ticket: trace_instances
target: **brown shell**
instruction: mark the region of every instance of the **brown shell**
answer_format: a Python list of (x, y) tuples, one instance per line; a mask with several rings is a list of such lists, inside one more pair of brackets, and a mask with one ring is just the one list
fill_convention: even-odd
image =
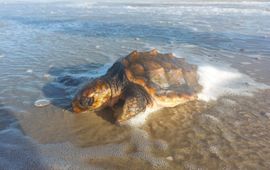
[(198, 84), (197, 65), (188, 64), (183, 58), (178, 58), (171, 54), (163, 54), (159, 53), (155, 49), (149, 52), (140, 52), (134, 51), (124, 58), (122, 58), (121, 62), (125, 68), (125, 73), (129, 81), (141, 85), (150, 93), (148, 94), (162, 97), (181, 96), (190, 96), (200, 91), (202, 87)]

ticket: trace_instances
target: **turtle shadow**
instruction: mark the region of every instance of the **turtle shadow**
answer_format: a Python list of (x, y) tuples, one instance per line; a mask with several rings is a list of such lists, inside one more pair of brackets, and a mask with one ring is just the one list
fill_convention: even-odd
[[(94, 80), (94, 78), (104, 75), (107, 69), (103, 64), (91, 63), (89, 64), (85, 64), (72, 66), (62, 67), (51, 67), (48, 72), (51, 78), (53, 79), (43, 86), (42, 90), (45, 97), (50, 99), (52, 105), (67, 111), (72, 114), (72, 108), (71, 103), (73, 98), (78, 90), (85, 84), (90, 82)], [(99, 111), (95, 111), (96, 115), (111, 123), (115, 122), (113, 115), (114, 114), (113, 110), (109, 108), (106, 108)]]
[(95, 75), (91, 73), (93, 73), (101, 67), (103, 66), (100, 64), (90, 63), (92, 64), (86, 64), (74, 66), (60, 67), (51, 67), (48, 72), (49, 76), (51, 79), (48, 83), (43, 86), (42, 90), (45, 97), (49, 98), (52, 104), (62, 109), (66, 110), (71, 111), (71, 102), (78, 89), (80, 89), (84, 84), (93, 80)]
[(117, 114), (122, 113), (123, 111), (124, 100), (120, 100), (118, 103), (117, 102), (113, 108), (109, 107), (107, 107), (101, 110), (97, 111), (96, 112), (97, 116), (98, 116), (107, 121), (113, 124), (115, 124), (116, 118), (115, 118)]
[(104, 109), (97, 111), (95, 111), (96, 115), (109, 122), (112, 124), (115, 124), (115, 118), (113, 117), (114, 113), (114, 111), (112, 109), (108, 108), (104, 108)]

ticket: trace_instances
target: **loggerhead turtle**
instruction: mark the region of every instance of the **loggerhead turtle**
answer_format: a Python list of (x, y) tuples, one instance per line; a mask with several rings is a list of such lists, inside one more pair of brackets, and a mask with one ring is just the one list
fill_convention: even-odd
[(124, 102), (122, 113), (115, 115), (116, 123), (121, 123), (142, 112), (146, 111), (146, 109), (152, 109), (166, 107), (172, 107), (193, 100), (197, 99), (197, 94), (203, 87), (198, 83), (197, 66), (195, 65), (189, 64), (182, 58), (177, 58), (171, 54), (161, 54), (155, 49), (148, 52), (141, 52), (133, 51), (127, 56), (116, 61), (108, 70), (106, 74), (86, 84), (75, 96), (72, 102), (73, 111), (77, 113), (89, 110), (98, 110), (107, 107), (112, 107), (122, 99)]

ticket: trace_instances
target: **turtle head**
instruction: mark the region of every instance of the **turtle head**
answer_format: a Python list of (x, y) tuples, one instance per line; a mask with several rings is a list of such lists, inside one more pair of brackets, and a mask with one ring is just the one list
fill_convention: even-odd
[(78, 92), (75, 96), (72, 102), (72, 110), (77, 113), (83, 112), (89, 110), (95, 110), (99, 109), (103, 107), (110, 101), (111, 97), (111, 90), (109, 84), (105, 81), (101, 79), (97, 79), (87, 84), (80, 90)]

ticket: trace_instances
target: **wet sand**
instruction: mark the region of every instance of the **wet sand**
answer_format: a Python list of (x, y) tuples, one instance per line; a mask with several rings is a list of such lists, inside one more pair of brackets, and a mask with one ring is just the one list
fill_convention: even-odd
[[(35, 114), (36, 109), (30, 110), (31, 114), (20, 121), (20, 125), (25, 134), (29, 135), (39, 143), (43, 145), (40, 146), (42, 155), (55, 156), (54, 151), (64, 152), (65, 157), (61, 159), (67, 160), (68, 155), (77, 155), (75, 159), (77, 163), (112, 169), (126, 169), (132, 167), (131, 169), (145, 168), (150, 169), (196, 169), (200, 168), (205, 169), (268, 169), (270, 156), (269, 144), (270, 138), (269, 132), (270, 112), (270, 90), (263, 90), (256, 93), (252, 97), (226, 96), (220, 98), (216, 101), (208, 102), (197, 101), (193, 102), (173, 108), (165, 108), (151, 115), (146, 123), (140, 128), (124, 126), (119, 127), (100, 117), (95, 113), (85, 113), (78, 115), (52, 107), (48, 107), (43, 109), (38, 109), (40, 114)], [(74, 147), (65, 146), (68, 142)], [(49, 148), (44, 151), (44, 144)], [(57, 147), (50, 147), (55, 144)], [(85, 158), (82, 157), (86, 154)]]
[[(57, 3), (49, 4), (4, 4), (0, 11), (0, 166), (9, 169), (106, 169), (257, 169), (267, 170), (270, 166), (270, 91), (264, 85), (270, 85), (269, 68), (270, 61), (269, 34), (269, 3), (258, 2), (218, 3), (209, 3), (199, 5), (190, 3), (173, 5), (155, 4), (124, 4), (118, 3), (111, 7), (110, 3), (82, 4), (73, 3), (65, 5)], [(70, 111), (70, 102), (76, 90), (84, 83), (105, 73), (114, 61), (135, 49), (142, 51), (156, 48), (163, 52), (172, 52), (179, 57), (184, 57), (190, 62), (201, 66), (208, 65), (221, 70), (229, 76), (242, 75), (237, 80), (224, 79), (217, 74), (213, 75), (221, 82), (213, 90), (220, 90), (221, 96), (216, 96), (217, 100), (204, 101), (198, 100), (172, 108), (165, 108), (150, 115), (142, 127), (128, 126), (117, 126), (113, 123), (112, 112), (108, 110), (75, 114)], [(48, 98), (52, 103), (44, 107), (34, 107), (35, 100)], [(231, 86), (237, 93), (231, 93)], [(250, 91), (247, 96), (245, 90)]]

